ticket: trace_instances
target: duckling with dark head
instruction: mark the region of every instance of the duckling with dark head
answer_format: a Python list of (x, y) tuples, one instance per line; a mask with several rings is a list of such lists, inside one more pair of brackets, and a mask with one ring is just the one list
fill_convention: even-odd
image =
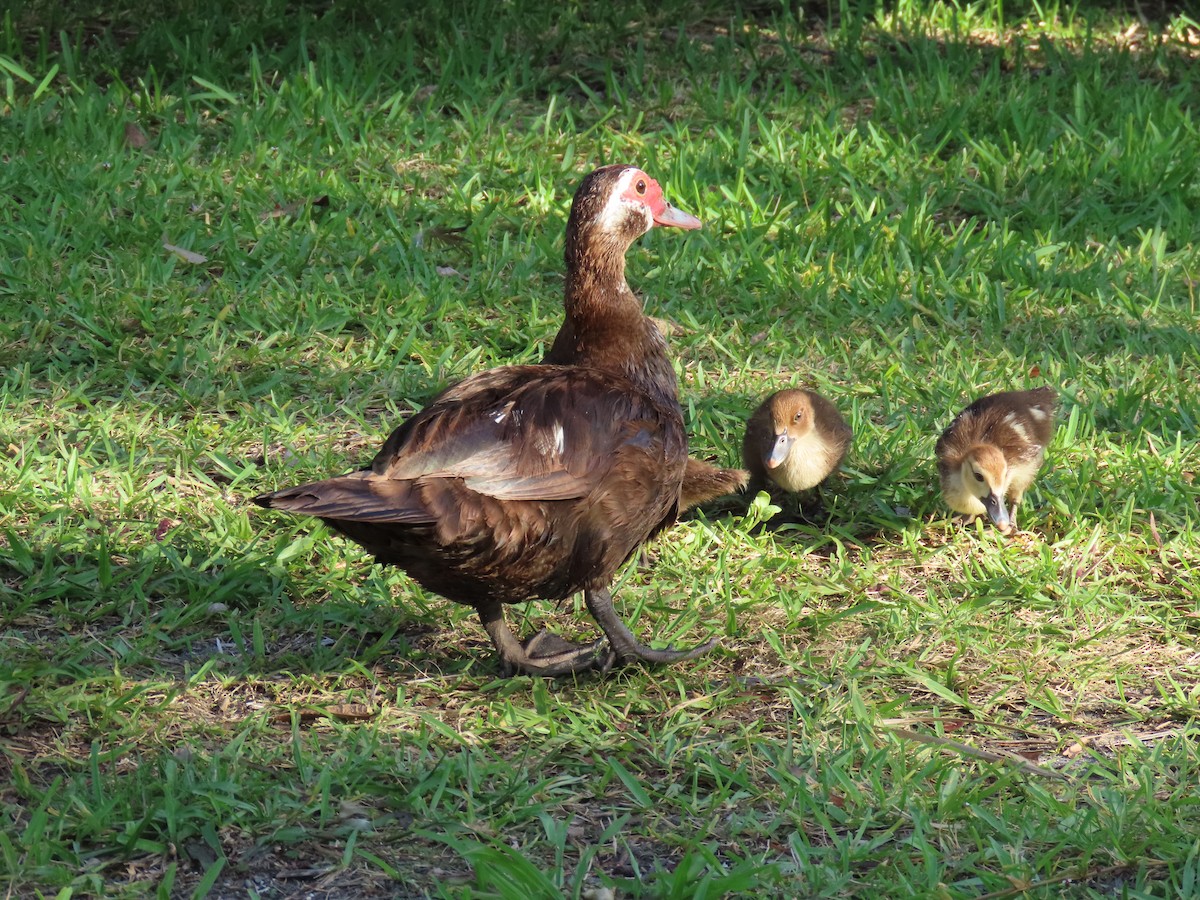
[[(573, 200), (566, 237), (566, 323), (558, 339), (572, 342), (574, 364), (509, 366), (483, 372), (447, 389), (393, 432), (368, 469), (256, 497), (258, 505), (315, 516), (366, 548), (381, 563), (400, 566), (423, 587), (476, 609), (501, 658), (504, 670), (551, 676), (634, 661), (667, 663), (699, 656), (716, 646), (714, 640), (685, 651), (644, 647), (614, 612), (610, 589), (615, 572), (641, 544), (675, 521), (688, 451), (675, 375), (662, 337), (625, 281), (625, 251), (654, 225), (699, 228), (699, 220), (668, 205), (658, 184), (636, 166), (617, 165), (600, 168), (584, 178)], [(579, 591), (607, 639), (579, 647), (556, 639), (520, 643), (505, 623), (502, 605), (536, 599), (563, 599)]]
[(974, 517), (986, 514), (1001, 532), (1006, 534), (1017, 528), (1016, 511), (1025, 493), (1036, 477), (1053, 434), (1058, 402), (1057, 393), (1050, 386), (1032, 390), (1003, 392), (979, 398), (959, 413), (939, 438), (935, 450), (943, 497), (950, 508), (967, 516)]

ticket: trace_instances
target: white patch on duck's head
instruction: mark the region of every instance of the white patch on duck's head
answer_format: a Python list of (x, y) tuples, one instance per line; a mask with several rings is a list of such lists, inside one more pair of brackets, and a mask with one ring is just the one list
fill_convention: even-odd
[(700, 220), (671, 206), (666, 201), (660, 186), (655, 180), (637, 167), (629, 166), (622, 172), (609, 190), (608, 198), (594, 220), (599, 230), (611, 233), (628, 232), (630, 225), (639, 236), (650, 230), (655, 224), (690, 229), (702, 227)]
[(1038, 422), (1044, 421), (1048, 416), (1047, 412), (1038, 405), (1028, 407), (1028, 412), (1031, 418)]
[(647, 201), (648, 196), (657, 195), (661, 203), (662, 192), (657, 183), (638, 168), (630, 167), (623, 172), (610, 190), (607, 201), (596, 217), (597, 226), (605, 232), (615, 232), (624, 230), (626, 223), (641, 218), (643, 222), (640, 233), (648, 232), (654, 223), (654, 212)]

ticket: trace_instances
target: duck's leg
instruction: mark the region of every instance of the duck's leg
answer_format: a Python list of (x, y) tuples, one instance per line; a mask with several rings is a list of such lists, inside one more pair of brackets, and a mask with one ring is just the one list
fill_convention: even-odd
[(829, 512), (824, 500), (821, 485), (818, 484), (812, 488), (807, 497), (797, 496), (798, 513), (801, 521), (811, 524), (820, 524), (829, 520)]
[(615, 612), (609, 589), (585, 590), (585, 601), (589, 610), (606, 635), (617, 660), (623, 663), (638, 660), (659, 664), (668, 663), (697, 657), (711, 651), (717, 644), (716, 638), (689, 650), (656, 650), (641, 644)]
[(522, 645), (508, 627), (504, 618), (503, 605), (499, 603), (489, 603), (477, 607), (478, 614), (501, 658), (502, 670), (506, 676), (520, 672), (548, 677), (569, 674), (594, 668), (606, 670), (611, 663), (608, 653), (602, 651), (604, 641), (600, 640), (588, 645), (575, 645), (554, 636), (545, 637), (540, 633), (530, 640), (527, 645)]

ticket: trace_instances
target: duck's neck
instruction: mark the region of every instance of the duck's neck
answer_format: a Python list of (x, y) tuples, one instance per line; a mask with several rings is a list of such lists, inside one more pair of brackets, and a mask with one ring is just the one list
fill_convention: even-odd
[(642, 305), (625, 280), (625, 248), (608, 246), (596, 241), (587, 245), (568, 241), (565, 293), (566, 319), (544, 361), (550, 364), (585, 366), (619, 374), (649, 393), (665, 401), (678, 404), (677, 380), (667, 353), (666, 343), (656, 325), (644, 314)]

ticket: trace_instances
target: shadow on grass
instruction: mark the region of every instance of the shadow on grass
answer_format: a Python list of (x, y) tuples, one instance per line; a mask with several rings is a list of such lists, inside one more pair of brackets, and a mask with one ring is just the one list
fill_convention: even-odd
[[(377, 669), (406, 678), (439, 677), (490, 662), (491, 643), (456, 635), (457, 626), (470, 611), (438, 599), (431, 602), (408, 582), (401, 587), (414, 602), (393, 601), (393, 579), (365, 559), (330, 564), (309, 589), (323, 594), (319, 600), (296, 602), (291, 577), (282, 570), (277, 556), (249, 550), (239, 557), (195, 541), (169, 535), (160, 542), (128, 548), (104, 539), (67, 552), (55, 546), (27, 542), (0, 552), (0, 578), (5, 583), (4, 623), (10, 651), (5, 662), (15, 671), (44, 678), (89, 680), (121, 674), (154, 681), (190, 680), (200, 670), (216, 667), (225, 677), (250, 678), (287, 673), (291, 675), (360, 676)], [(323, 536), (298, 539), (311, 545)], [(462, 643), (461, 654), (445, 645)]]

